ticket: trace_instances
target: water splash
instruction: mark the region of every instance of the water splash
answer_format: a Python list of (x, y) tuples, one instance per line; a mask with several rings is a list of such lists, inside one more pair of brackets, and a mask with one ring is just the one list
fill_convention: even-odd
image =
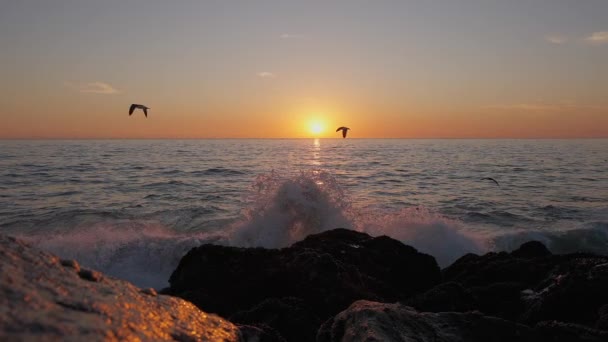
[(287, 177), (275, 172), (258, 176), (253, 184), (251, 193), (248, 197), (249, 206), (244, 210), (243, 217), (230, 228), (231, 234), (231, 243), (240, 246), (258, 246), (270, 248), (284, 247), (302, 239), (308, 235), (339, 227), (355, 229), (348, 217), (350, 205), (334, 178), (326, 172), (310, 171), (291, 177)]
[(48, 251), (67, 259), (75, 259), (84, 266), (102, 271), (108, 275), (127, 280), (139, 286), (160, 288), (168, 286), (168, 278), (179, 262), (182, 256), (189, 250), (204, 243), (220, 241), (222, 236), (206, 233), (184, 234), (171, 230), (150, 222), (127, 221), (110, 225), (101, 223), (73, 230), (64, 233), (46, 234), (40, 233), (20, 237), (40, 248)]
[[(167, 285), (167, 280), (183, 255), (191, 248), (206, 243), (250, 247), (280, 248), (288, 246), (310, 235), (340, 227), (367, 233), (373, 236), (386, 235), (434, 256), (442, 268), (466, 253), (482, 253), (492, 250), (513, 250), (522, 243), (533, 239), (542, 241), (554, 252), (590, 251), (604, 253), (608, 244), (608, 223), (597, 222), (566, 230), (514, 230), (504, 231), (487, 229), (444, 216), (423, 206), (402, 208), (394, 210), (382, 209), (381, 202), (372, 209), (355, 207), (351, 202), (351, 197), (330, 173), (321, 171), (307, 171), (294, 174), (269, 173), (259, 175), (252, 184), (250, 192), (245, 196), (246, 204), (240, 216), (231, 222), (224, 221), (211, 229), (207, 226), (195, 230), (188, 222), (201, 219), (197, 210), (191, 208), (149, 213), (139, 216), (127, 215), (123, 212), (88, 211), (60, 212), (45, 220), (45, 225), (20, 236), (42, 248), (63, 257), (76, 259), (83, 265), (132, 282), (139, 286), (161, 288)], [(188, 228), (175, 227), (182, 224)]]
[(252, 205), (246, 209), (244, 217), (231, 228), (231, 243), (238, 246), (258, 246), (272, 248), (285, 247), (309, 235), (340, 227), (367, 233), (373, 236), (384, 235), (397, 239), (437, 258), (439, 263), (444, 265), (469, 252), (479, 253), (485, 250), (485, 245), (482, 239), (465, 232), (460, 222), (448, 219), (423, 207), (407, 208), (397, 211), (372, 210), (356, 209), (352, 207), (347, 195), (332, 175), (321, 171), (309, 171), (290, 177), (273, 172), (269, 174), (259, 176), (253, 184), (254, 191), (249, 201)]

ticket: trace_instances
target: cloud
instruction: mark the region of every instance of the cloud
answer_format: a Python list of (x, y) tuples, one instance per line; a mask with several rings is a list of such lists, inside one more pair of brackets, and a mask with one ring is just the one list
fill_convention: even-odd
[(518, 104), (495, 105), (484, 107), (488, 109), (505, 110), (510, 110), (531, 111), (549, 111), (562, 110), (562, 107), (558, 105), (547, 104), (527, 103), (522, 103)]
[(484, 109), (501, 110), (506, 110), (528, 112), (558, 112), (576, 110), (605, 110), (606, 107), (594, 105), (579, 105), (571, 103), (560, 103), (556, 104), (542, 103), (521, 103), (517, 104), (495, 105), (485, 106)]
[(274, 78), (278, 77), (274, 73), (270, 72), (262, 71), (264, 72), (258, 72), (257, 75), (258, 77), (265, 78)]
[(608, 43), (608, 31), (599, 31), (593, 33), (589, 36), (585, 38), (585, 41), (592, 44), (604, 44)]
[(306, 35), (300, 34), (291, 34), (285, 33), (280, 35), (280, 38), (285, 39), (301, 39), (306, 38)]
[(65, 82), (65, 85), (79, 92), (83, 93), (106, 94), (106, 95), (111, 94), (116, 94), (120, 92), (109, 84), (104, 82), (96, 81), (95, 82), (83, 83), (77, 83)]
[(552, 36), (547, 36), (546, 35), (545, 40), (553, 44), (563, 44), (567, 42), (567, 38), (563, 36), (555, 35), (550, 35)]

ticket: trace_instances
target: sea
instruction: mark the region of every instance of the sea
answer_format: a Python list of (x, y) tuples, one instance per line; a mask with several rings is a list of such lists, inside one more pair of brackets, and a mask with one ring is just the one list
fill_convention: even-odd
[(198, 140), (0, 140), (0, 232), (22, 238), (43, 249), (143, 287), (164, 288), (181, 257), (191, 248), (206, 243), (246, 247), (282, 248), (313, 234), (340, 227), (364, 232), (373, 236), (388, 235), (433, 256), (443, 268), (465, 254), (512, 250), (528, 240), (539, 240), (555, 253), (583, 252), (608, 253), (608, 139), (562, 140), (474, 140), (348, 139), (220, 139)]

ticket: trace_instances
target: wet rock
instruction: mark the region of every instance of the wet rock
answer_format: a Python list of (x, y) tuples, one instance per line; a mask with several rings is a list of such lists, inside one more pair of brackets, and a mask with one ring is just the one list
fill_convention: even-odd
[(248, 310), (238, 312), (230, 317), (230, 321), (237, 324), (244, 324), (261, 327), (263, 330), (267, 327), (273, 327), (286, 341), (314, 341), (318, 327), (323, 323), (302, 300), (294, 297), (287, 298), (272, 298), (264, 300), (263, 302)]
[(453, 282), (447, 282), (438, 285), (422, 294), (413, 297), (406, 302), (406, 304), (415, 308), (420, 311), (437, 312), (465, 311), (473, 310), (476, 305), (474, 298), (469, 290), (462, 287), (459, 283)]
[(405, 341), (438, 342), (484, 342), (488, 341), (499, 342), (537, 342), (540, 335), (530, 327), (498, 318), (485, 316), (478, 312), (458, 313), (454, 312), (432, 313), (421, 313), (410, 307), (399, 304), (391, 304), (366, 301), (357, 301), (348, 308), (323, 324), (317, 335), (317, 341), (323, 342), (344, 341)]
[(603, 342), (608, 341), (608, 332), (594, 329), (577, 324), (552, 321), (544, 321), (537, 324), (535, 328), (538, 332), (540, 336), (539, 341), (556, 342)]
[(336, 229), (326, 232), (309, 236), (305, 239), (292, 245), (292, 249), (296, 250), (309, 249), (330, 254), (338, 260), (346, 264), (356, 265), (361, 273), (379, 280), (389, 293), (396, 297), (410, 296), (412, 294), (422, 292), (434, 286), (440, 281), (441, 277), (436, 261), (432, 256), (420, 253), (414, 248), (387, 236), (370, 237), (369, 235), (345, 229)]
[(538, 241), (530, 241), (523, 244), (516, 250), (511, 253), (512, 256), (522, 258), (532, 258), (545, 257), (553, 254), (547, 249), (545, 245)]
[(548, 272), (557, 264), (556, 260), (549, 257), (541, 258), (521, 258), (505, 252), (495, 253), (493, 252), (480, 256), (472, 254), (468, 254), (460, 258), (442, 271), (445, 281), (455, 281), (467, 286), (475, 286), (506, 282), (515, 283), (520, 283), (524, 286), (531, 286), (543, 280)]
[(243, 325), (237, 324), (241, 335), (241, 339), (246, 342), (287, 342), (277, 331), (270, 327), (265, 325), (260, 324), (256, 326), (252, 325)]
[(246, 320), (252, 322), (254, 313), (260, 313), (262, 321), (269, 322), (264, 307), (252, 308), (268, 299), (273, 298), (295, 297), (304, 302), (314, 316), (324, 320), (346, 308), (355, 300), (362, 299), (381, 301), (394, 301), (403, 300), (429, 289), (439, 283), (441, 274), (433, 257), (418, 252), (413, 248), (385, 236), (374, 238), (366, 234), (344, 229), (337, 229), (319, 234), (312, 235), (290, 247), (278, 250), (258, 248), (241, 248), (210, 245), (203, 245), (189, 251), (182, 259), (169, 280), (171, 286), (165, 293), (179, 296), (192, 302), (205, 311), (217, 313), (226, 317), (245, 311), (253, 310)]
[(521, 292), (541, 282), (549, 271), (555, 266), (555, 262), (546, 258), (527, 258), (517, 257), (505, 252), (499, 253), (488, 253), (482, 256), (471, 254), (465, 255), (446, 268), (442, 272), (445, 281), (458, 283), (470, 292), (475, 302), (475, 308), (487, 314), (508, 319), (516, 319), (523, 311), (525, 307)]
[(555, 320), (586, 325), (590, 327), (596, 326), (599, 316), (598, 312), (601, 306), (608, 303), (608, 258), (603, 256), (578, 253), (563, 255), (551, 255), (540, 242), (533, 241), (524, 244), (512, 253), (488, 253), (482, 256), (470, 254), (464, 256), (442, 271), (444, 281), (457, 282), (471, 293), (475, 301), (474, 309), (479, 310), (486, 314), (531, 324), (542, 321)]
[(596, 322), (600, 319), (600, 308), (608, 303), (608, 257), (602, 257), (579, 254), (564, 256), (562, 261), (548, 274), (546, 279), (527, 294), (526, 310), (521, 317), (522, 321), (532, 323), (544, 320), (555, 320), (583, 324), (591, 327), (596, 326)]
[(84, 276), (96, 281), (83, 281), (75, 263), (61, 261), (53, 255), (37, 250), (18, 240), (0, 234), (0, 341), (54, 340), (59, 341), (153, 340), (208, 341), (237, 341), (240, 335), (238, 328), (222, 318), (200, 311), (193, 305), (180, 299), (166, 296), (151, 296), (142, 293), (140, 289), (129, 283), (106, 276), (96, 276), (97, 272), (88, 270), (89, 274)]
[(608, 330), (608, 304), (604, 304), (598, 311), (598, 319), (596, 323), (596, 328), (604, 330)]
[(525, 309), (526, 305), (522, 297), (522, 291), (528, 286), (524, 283), (520, 282), (498, 282), (480, 286), (476, 286), (469, 288), (475, 299), (476, 304), (474, 308), (486, 314), (501, 317), (507, 319), (516, 320)]

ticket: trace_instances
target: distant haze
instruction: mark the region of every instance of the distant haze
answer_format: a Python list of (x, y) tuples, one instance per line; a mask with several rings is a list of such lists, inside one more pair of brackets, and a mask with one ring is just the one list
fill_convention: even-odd
[[(608, 0), (487, 1), (483, 0), (408, 1), (172, 1), (7, 0), (0, 3), (0, 138), (286, 138), (312, 137), (311, 121), (325, 127), (319, 136), (341, 138), (334, 128), (345, 125), (351, 128), (348, 138), (399, 138), (608, 137)], [(147, 120), (140, 111), (128, 117), (129, 104), (140, 103), (150, 107)]]

